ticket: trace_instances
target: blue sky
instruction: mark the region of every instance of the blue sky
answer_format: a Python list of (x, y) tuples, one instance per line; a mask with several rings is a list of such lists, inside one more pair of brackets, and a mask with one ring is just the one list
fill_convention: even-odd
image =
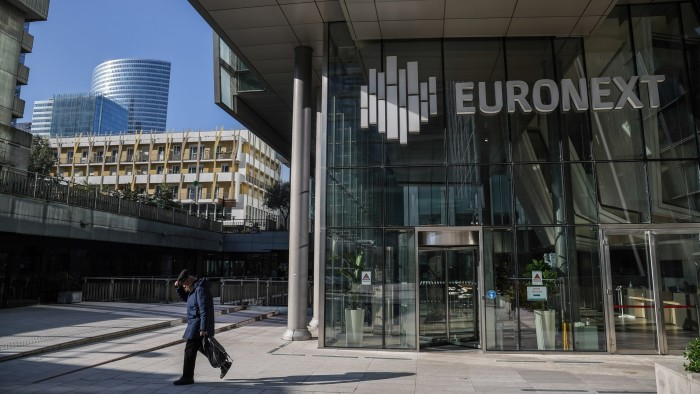
[(29, 84), (22, 88), (21, 97), (26, 101), (25, 116), (22, 122), (30, 121), (34, 100), (46, 100), (55, 94), (89, 92), (93, 67), (106, 60), (121, 58), (152, 58), (171, 62), (171, 77), (167, 123), (167, 130), (211, 130), (222, 127), (228, 129), (243, 127), (213, 102), (213, 69), (212, 30), (186, 0), (51, 0), (48, 21), (32, 23), (30, 32), (35, 38), (33, 50), (26, 58), (25, 63), (30, 69)]

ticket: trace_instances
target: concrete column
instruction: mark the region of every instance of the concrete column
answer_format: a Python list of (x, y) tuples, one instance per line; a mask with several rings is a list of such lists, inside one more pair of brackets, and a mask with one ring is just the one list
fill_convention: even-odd
[(308, 231), (309, 213), (310, 134), (311, 94), (311, 70), (312, 48), (301, 46), (295, 49), (294, 92), (293, 101), (292, 142), (290, 214), (288, 311), (288, 325), (282, 339), (287, 340), (308, 340), (312, 337), (307, 326), (306, 313), (308, 302), (308, 259), (309, 237)]
[(321, 298), (321, 287), (324, 282), (323, 267), (325, 260), (325, 215), (326, 211), (325, 206), (326, 172), (326, 133), (324, 111), (323, 111), (325, 99), (325, 86), (326, 80), (324, 75), (322, 84), (324, 85), (321, 94), (317, 94), (316, 148), (315, 149), (316, 156), (315, 173), (315, 197), (314, 252), (313, 315), (309, 327), (313, 330), (317, 330), (319, 326)]

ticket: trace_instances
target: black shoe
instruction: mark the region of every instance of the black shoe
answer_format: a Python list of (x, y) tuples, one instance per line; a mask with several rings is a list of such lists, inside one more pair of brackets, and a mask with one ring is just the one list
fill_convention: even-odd
[(193, 379), (189, 379), (181, 378), (173, 382), (174, 385), (187, 385), (194, 384), (194, 380)]
[(223, 379), (225, 375), (226, 375), (232, 364), (231, 362), (227, 361), (227, 363), (226, 361), (222, 367), (221, 365), (221, 370), (220, 379)]

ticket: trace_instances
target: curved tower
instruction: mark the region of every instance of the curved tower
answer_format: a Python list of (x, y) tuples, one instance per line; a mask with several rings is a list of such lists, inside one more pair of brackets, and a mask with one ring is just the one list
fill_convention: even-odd
[(97, 94), (101, 94), (125, 107), (129, 112), (128, 131), (164, 131), (166, 126), (171, 63), (166, 61), (147, 59), (116, 59), (103, 62), (93, 69), (91, 91)]

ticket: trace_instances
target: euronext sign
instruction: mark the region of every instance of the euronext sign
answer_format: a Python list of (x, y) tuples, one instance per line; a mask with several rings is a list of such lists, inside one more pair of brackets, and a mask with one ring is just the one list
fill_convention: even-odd
[[(475, 97), (478, 97), (478, 110), (484, 114), (495, 114), (501, 112), (505, 106), (509, 114), (515, 112), (517, 105), (523, 113), (535, 112), (542, 113), (554, 112), (560, 106), (562, 112), (591, 110), (598, 111), (623, 109), (627, 104), (636, 109), (644, 108), (659, 108), (659, 94), (658, 85), (666, 79), (664, 75), (648, 75), (644, 76), (633, 76), (628, 79), (619, 76), (591, 78), (588, 82), (585, 78), (578, 79), (577, 84), (572, 79), (562, 79), (559, 83), (550, 79), (539, 79), (530, 87), (526, 82), (518, 80), (506, 81), (504, 90), (502, 81), (488, 82), (478, 82), (475, 93), (475, 82), (455, 82), (456, 109), (457, 115), (470, 115), (476, 113)], [(648, 93), (647, 103), (643, 103), (635, 92), (635, 87), (645, 85)], [(619, 99), (613, 100), (612, 94), (614, 89), (620, 92)], [(527, 98), (530, 93), (531, 103)], [(487, 98), (491, 98), (492, 102), (488, 102)]]

